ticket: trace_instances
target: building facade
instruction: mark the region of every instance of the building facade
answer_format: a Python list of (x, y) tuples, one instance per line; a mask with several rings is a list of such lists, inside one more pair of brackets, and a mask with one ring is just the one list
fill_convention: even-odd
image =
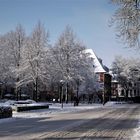
[(109, 100), (110, 100), (111, 96), (111, 81), (112, 77), (109, 73), (109, 69), (104, 65), (103, 66), (102, 59), (98, 58), (95, 53), (94, 53), (92, 49), (87, 49), (86, 52), (90, 54), (89, 56), (93, 59), (93, 63), (94, 71), (96, 75), (98, 84), (98, 93), (97, 93), (103, 104)]

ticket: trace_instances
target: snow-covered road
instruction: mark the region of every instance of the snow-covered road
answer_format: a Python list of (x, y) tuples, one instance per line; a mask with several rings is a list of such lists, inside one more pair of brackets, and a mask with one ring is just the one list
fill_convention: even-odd
[(64, 108), (62, 109), (60, 104), (52, 104), (48, 110), (45, 109), (43, 110), (32, 111), (16, 113), (18, 112), (13, 112), (13, 118), (0, 120), (0, 140), (21, 140), (36, 139), (36, 140), (45, 138), (46, 139), (80, 139), (82, 136), (85, 140), (89, 138), (94, 139), (100, 138), (101, 139), (119, 139), (128, 138), (134, 140), (140, 139), (140, 129), (138, 125), (138, 122), (140, 118), (140, 108), (139, 110), (140, 105), (126, 104), (113, 104), (109, 102), (109, 103), (104, 106), (100, 104), (93, 104), (89, 105), (81, 104), (77, 107), (74, 107), (73, 104), (64, 104)]

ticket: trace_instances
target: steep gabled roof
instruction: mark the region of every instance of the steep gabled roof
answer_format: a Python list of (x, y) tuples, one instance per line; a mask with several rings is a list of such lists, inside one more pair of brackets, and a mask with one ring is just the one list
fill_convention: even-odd
[(107, 72), (104, 68), (104, 66), (102, 64), (101, 59), (98, 58), (95, 54), (92, 49), (86, 49), (85, 52), (88, 53), (89, 53), (89, 57), (93, 59), (93, 66), (95, 69), (95, 73), (103, 73)]

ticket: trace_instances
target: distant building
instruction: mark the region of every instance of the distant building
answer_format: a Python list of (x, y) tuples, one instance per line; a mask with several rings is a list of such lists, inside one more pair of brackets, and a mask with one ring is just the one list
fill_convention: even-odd
[(118, 95), (118, 81), (116, 80), (112, 80), (111, 85), (111, 97), (112, 99), (116, 99)]
[(94, 71), (96, 75), (98, 83), (99, 83), (99, 87), (98, 94), (102, 101), (103, 102), (105, 102), (110, 99), (111, 93), (111, 75), (109, 74), (109, 70), (104, 64), (103, 66), (102, 59), (98, 58), (95, 54), (92, 49), (88, 49), (87, 48), (86, 53), (89, 53), (89, 57), (93, 59), (93, 63)]
[(112, 73), (112, 77), (111, 88), (112, 86), (111, 92), (111, 96), (112, 100), (128, 100), (136, 102), (140, 102), (140, 80), (136, 81), (129, 80), (131, 81), (126, 82), (126, 86), (125, 89), (117, 79), (117, 76), (114, 76)]

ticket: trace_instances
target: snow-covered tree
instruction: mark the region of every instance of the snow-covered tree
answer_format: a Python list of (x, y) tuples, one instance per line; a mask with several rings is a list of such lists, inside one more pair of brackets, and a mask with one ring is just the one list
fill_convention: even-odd
[[(114, 74), (116, 74), (118, 78), (125, 77), (127, 78), (125, 79), (131, 79), (133, 80), (135, 76), (135, 80), (136, 79), (139, 78), (140, 64), (140, 60), (138, 59), (131, 58), (127, 58), (127, 59), (120, 56), (117, 56), (112, 64), (112, 69)], [(132, 79), (132, 73), (135, 71), (137, 71), (135, 74), (135, 75), (134, 74)]]
[[(5, 65), (7, 65), (7, 68), (7, 69), (11, 70), (8, 72), (10, 72), (8, 76), (12, 77), (12, 75), (15, 80), (13, 81), (15, 86), (15, 91), (17, 99), (18, 101), (19, 94), (19, 90), (17, 84), (18, 83), (20, 78), (19, 75), (19, 69), (21, 61), (21, 52), (22, 54), (21, 49), (24, 47), (25, 43), (25, 31), (21, 25), (19, 24), (14, 31), (11, 31), (6, 34), (2, 37), (1, 36), (1, 40), (2, 52), (6, 55), (2, 57), (5, 58), (6, 58), (7, 61), (5, 61)], [(6, 64), (10, 64), (8, 65)], [(8, 52), (5, 52), (6, 51)]]
[[(1, 86), (4, 86), (5, 84), (5, 86), (11, 82), (12, 81), (14, 81), (14, 76), (9, 66), (11, 65), (11, 56), (9, 54), (8, 47), (6, 46), (0, 46), (0, 82)], [(14, 84), (13, 85), (14, 87)]]
[[(56, 70), (59, 75), (59, 78), (56, 80), (64, 80), (66, 84), (66, 103), (68, 100), (68, 93), (70, 86), (71, 83), (75, 83), (77, 86), (77, 90), (78, 88), (79, 85), (80, 87), (80, 82), (85, 79), (85, 73), (88, 73), (89, 67), (89, 63), (87, 63), (87, 56), (85, 52), (84, 53), (85, 48), (77, 39), (72, 30), (71, 27), (67, 26), (65, 30), (61, 35), (54, 47), (53, 50), (55, 60)], [(78, 95), (78, 91), (77, 91), (77, 95)]]
[(140, 44), (139, 40), (140, 36), (140, 0), (111, 0), (112, 3), (117, 5), (118, 8), (115, 13), (112, 19), (113, 26), (114, 24), (118, 33), (117, 36), (119, 37), (126, 43), (131, 47), (135, 47), (140, 49)]
[(140, 80), (140, 60), (138, 59), (130, 58), (132, 59), (126, 59), (120, 56), (117, 56), (112, 64), (112, 68), (113, 74), (115, 74), (117, 79), (121, 85), (126, 91), (126, 97), (127, 95), (127, 90), (128, 90), (130, 85), (129, 84), (133, 82), (135, 82), (139, 80)]
[[(88, 54), (85, 53), (85, 46), (79, 41), (77, 39), (71, 28), (68, 25), (65, 30), (61, 35), (55, 45), (51, 48), (48, 42), (48, 33), (45, 29), (43, 25), (39, 22), (29, 36), (26, 36), (25, 31), (21, 25), (18, 25), (15, 30), (11, 31), (4, 35), (0, 37), (0, 60), (1, 58), (0, 65), (0, 83), (11, 82), (15, 90), (17, 100), (18, 100), (22, 92), (19, 91), (23, 91), (29, 87), (34, 91), (30, 93), (33, 99), (37, 100), (40, 90), (46, 88), (45, 91), (50, 91), (53, 86), (57, 85), (58, 91), (60, 87), (60, 81), (63, 80), (66, 82), (64, 84), (65, 88), (64, 88), (66, 95), (66, 101), (68, 101), (68, 94), (74, 91), (78, 98), (78, 96), (82, 89), (87, 93), (86, 88), (81, 88), (84, 84), (89, 86), (90, 92), (93, 88), (92, 84), (94, 80), (94, 77), (90, 77), (93, 73), (94, 76), (93, 65), (91, 70), (91, 63), (93, 62), (89, 61)], [(87, 75), (90, 75), (89, 78)]]
[(24, 47), (23, 52), (22, 60), (22, 64), (20, 68), (20, 70), (22, 78), (19, 82), (19, 86), (24, 85), (26, 85), (30, 83), (33, 83), (34, 92), (33, 97), (36, 101), (38, 97), (38, 94), (40, 81), (41, 83), (44, 75), (43, 66), (44, 59), (44, 55), (43, 55), (45, 50), (47, 49), (48, 45), (48, 33), (46, 31), (44, 26), (39, 21), (38, 23), (34, 29), (31, 35), (31, 36), (28, 37), (27, 41), (27, 45)]
[(127, 89), (127, 79), (128, 81), (127, 76), (125, 70), (127, 65), (128, 67), (128, 64), (126, 63), (128, 63), (126, 59), (120, 56), (119, 56), (117, 57), (116, 57), (112, 64), (112, 68), (113, 74), (115, 74), (117, 78), (117, 79), (119, 82), (123, 87), (123, 88)]

